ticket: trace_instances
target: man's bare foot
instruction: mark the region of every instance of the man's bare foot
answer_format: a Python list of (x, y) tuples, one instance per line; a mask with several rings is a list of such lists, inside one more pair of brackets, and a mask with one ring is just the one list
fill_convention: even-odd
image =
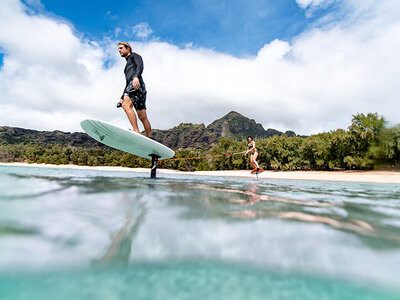
[(142, 135), (140, 132), (136, 132), (134, 129), (130, 128), (128, 128), (128, 130), (136, 133)]

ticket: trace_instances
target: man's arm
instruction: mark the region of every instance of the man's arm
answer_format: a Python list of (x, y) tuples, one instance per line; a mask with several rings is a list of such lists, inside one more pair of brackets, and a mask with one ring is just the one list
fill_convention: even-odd
[(139, 89), (140, 88), (139, 75), (140, 77), (142, 73), (144, 68), (143, 61), (140, 55), (133, 53), (133, 58), (136, 65), (136, 70), (134, 74), (133, 75), (133, 85), (135, 89)]
[(133, 75), (134, 79), (136, 76), (137, 78), (142, 75), (144, 67), (143, 61), (141, 56), (136, 53), (135, 53), (131, 55), (133, 55), (134, 61), (136, 65), (136, 70), (134, 74)]

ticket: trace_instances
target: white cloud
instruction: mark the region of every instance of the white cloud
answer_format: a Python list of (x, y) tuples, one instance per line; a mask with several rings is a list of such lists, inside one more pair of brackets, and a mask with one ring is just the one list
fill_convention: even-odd
[(296, 0), (296, 2), (300, 8), (305, 9), (306, 11), (306, 17), (312, 17), (314, 12), (315, 11), (319, 9), (323, 9), (328, 7), (335, 2), (337, 2), (340, 0)]
[(118, 38), (120, 34), (122, 31), (123, 30), (119, 27), (118, 27), (114, 29), (114, 34), (115, 38)]
[(336, 1), (334, 0), (296, 0), (297, 4), (302, 8), (304, 9), (308, 8), (312, 8), (325, 7)]
[(115, 20), (119, 18), (118, 17), (112, 14), (110, 10), (107, 10), (105, 14), (105, 17), (111, 20)]
[[(399, 123), (400, 113), (397, 109), (398, 104), (400, 69), (400, 20), (399, 15), (400, 5), (391, 0), (382, 1), (373, 5), (359, 0), (347, 0), (345, 9), (353, 11), (343, 21), (313, 29), (299, 35), (291, 43), (275, 40), (261, 48), (255, 57), (239, 58), (207, 49), (191, 47), (180, 48), (171, 44), (157, 41), (141, 42), (130, 41), (135, 51), (143, 56), (145, 67), (144, 77), (148, 90), (148, 114), (154, 128), (169, 128), (182, 122), (209, 123), (233, 109), (269, 127), (284, 130), (292, 129), (301, 134), (305, 134), (348, 127), (352, 114), (359, 112), (378, 112), (394, 123)], [(117, 41), (107, 40), (98, 42), (83, 40), (75, 35), (70, 26), (59, 21), (43, 15), (28, 15), (18, 0), (3, 0), (0, 16), (0, 47), (5, 50), (4, 64), (0, 71), (0, 125), (16, 126), (37, 129), (75, 131), (80, 130), (79, 121), (87, 117), (107, 120), (128, 127), (128, 122), (122, 110), (114, 107), (124, 85), (123, 68), (125, 63), (116, 50)], [(111, 67), (104, 68), (106, 60)]]
[(132, 27), (132, 33), (136, 35), (139, 38), (146, 38), (150, 36), (153, 32), (148, 23), (142, 22)]
[(43, 10), (44, 8), (43, 3), (42, 5), (41, 0), (24, 0), (24, 2), (28, 4), (28, 5), (34, 9), (39, 10)]

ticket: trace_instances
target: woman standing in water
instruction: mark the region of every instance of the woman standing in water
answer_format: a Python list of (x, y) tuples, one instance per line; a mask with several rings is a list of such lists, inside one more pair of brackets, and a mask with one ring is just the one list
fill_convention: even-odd
[(255, 141), (254, 141), (252, 136), (248, 136), (247, 140), (248, 144), (247, 143), (248, 149), (244, 154), (246, 156), (249, 152), (251, 153), (250, 160), (251, 164), (253, 165), (256, 170), (257, 168), (257, 174), (260, 170), (258, 162), (256, 160), (258, 156), (258, 152), (255, 146)]

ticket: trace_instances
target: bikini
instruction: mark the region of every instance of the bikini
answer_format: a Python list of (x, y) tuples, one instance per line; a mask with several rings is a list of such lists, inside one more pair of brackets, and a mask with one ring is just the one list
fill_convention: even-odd
[[(255, 147), (254, 149), (251, 153), (251, 155), (253, 155), (257, 152), (258, 153), (257, 149)], [(251, 143), (252, 144), (248, 144), (248, 149), (251, 150), (249, 149), (253, 148), (253, 144)]]

